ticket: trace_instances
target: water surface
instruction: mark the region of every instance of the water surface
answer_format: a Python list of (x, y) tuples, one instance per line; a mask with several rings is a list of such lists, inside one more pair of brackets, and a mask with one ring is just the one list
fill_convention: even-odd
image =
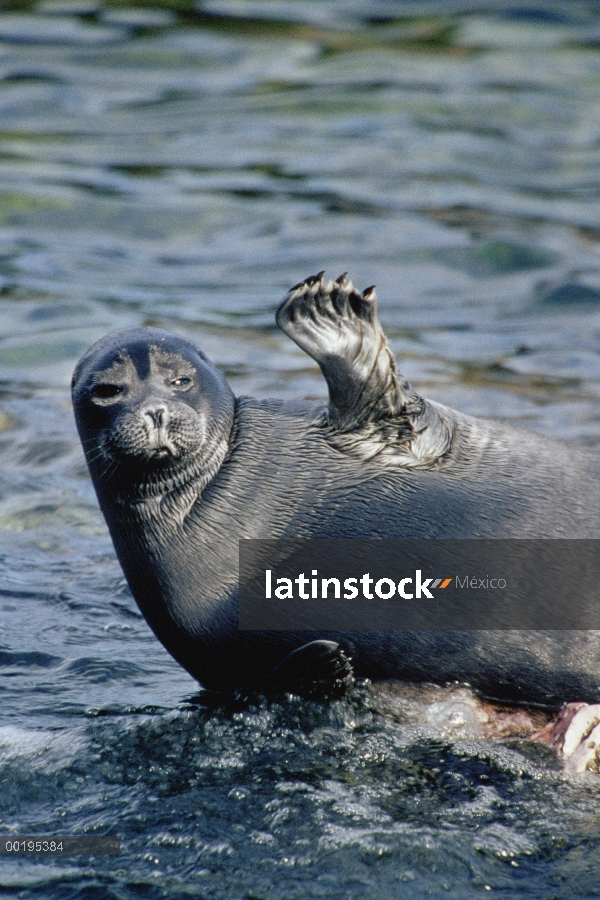
[(321, 705), (293, 699), (269, 706), (207, 709), (193, 699), (199, 688), (165, 653), (140, 617), (122, 577), (88, 479), (70, 410), (69, 381), (75, 362), (92, 342), (111, 329), (142, 323), (191, 336), (226, 374), (235, 392), (264, 396), (323, 398), (324, 384), (317, 368), (274, 327), (274, 309), (288, 286), (323, 268), (333, 277), (348, 269), (357, 286), (377, 284), (381, 315), (404, 374), (431, 398), (589, 447), (600, 444), (600, 11), (594, 2), (312, 2), (308, 0), (215, 0), (127, 5), (81, 0), (3, 4), (0, 23), (0, 686), (1, 832), (119, 834), (124, 844), (120, 859), (1, 860), (2, 895), (29, 898), (361, 898), (598, 897), (600, 783), (590, 776), (565, 781), (551, 752), (523, 742), (484, 741), (466, 706), (362, 686), (347, 700)]

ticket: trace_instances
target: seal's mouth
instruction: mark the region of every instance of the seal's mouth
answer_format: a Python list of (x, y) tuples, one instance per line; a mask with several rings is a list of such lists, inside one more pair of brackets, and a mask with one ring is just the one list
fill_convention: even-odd
[(97, 451), (90, 447), (89, 464), (112, 478), (117, 483), (124, 478), (137, 484), (161, 480), (166, 484), (170, 478), (186, 479), (192, 470), (201, 470), (208, 457), (203, 449), (205, 445), (205, 428), (203, 419), (197, 411), (185, 404), (158, 400), (135, 407), (125, 405), (99, 432)]
[(180, 454), (173, 444), (169, 442), (168, 445), (155, 446), (148, 449), (149, 456), (154, 459), (161, 460), (166, 459), (170, 457), (175, 459), (179, 458)]
[(157, 429), (148, 433), (147, 429), (141, 449), (142, 453), (148, 461), (165, 462), (169, 462), (182, 459), (182, 450), (163, 429)]
[(150, 456), (162, 458), (169, 456), (177, 458), (181, 455), (178, 448), (168, 435), (166, 429), (159, 428), (157, 429), (147, 429), (147, 440), (145, 449)]

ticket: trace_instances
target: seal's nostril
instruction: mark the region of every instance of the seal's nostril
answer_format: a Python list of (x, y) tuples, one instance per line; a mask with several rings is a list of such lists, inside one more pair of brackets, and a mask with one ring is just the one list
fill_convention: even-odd
[(159, 429), (166, 426), (168, 418), (168, 414), (166, 406), (162, 405), (157, 405), (155, 406), (146, 408), (142, 410), (142, 413), (145, 418), (149, 419), (154, 429)]

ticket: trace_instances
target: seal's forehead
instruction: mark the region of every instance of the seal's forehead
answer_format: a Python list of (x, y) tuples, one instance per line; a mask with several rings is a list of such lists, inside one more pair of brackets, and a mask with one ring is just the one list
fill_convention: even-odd
[(98, 341), (84, 356), (77, 365), (73, 379), (73, 386), (85, 382), (120, 378), (127, 379), (136, 376), (141, 379), (145, 379), (151, 374), (183, 366), (197, 368), (199, 364), (210, 364), (202, 352), (186, 339), (159, 329), (138, 327), (111, 333)]
[[(192, 346), (188, 347), (182, 343), (177, 348), (170, 349), (153, 342), (144, 340), (135, 342), (112, 351), (98, 366), (93, 376), (93, 382), (109, 380), (129, 380), (137, 378), (141, 380), (145, 380), (150, 377), (164, 375), (176, 371), (182, 373), (192, 373), (197, 367), (197, 359), (198, 354)], [(192, 353), (196, 360), (192, 362)]]
[(126, 349), (121, 349), (115, 354), (113, 359), (108, 361), (105, 366), (100, 366), (93, 372), (92, 381), (96, 383), (109, 380), (114, 381), (128, 380), (136, 375), (136, 368), (131, 357)]
[(158, 375), (175, 370), (181, 370), (190, 371), (196, 368), (196, 367), (185, 353), (178, 351), (169, 350), (154, 344), (150, 344), (148, 349), (149, 371), (149, 375)]

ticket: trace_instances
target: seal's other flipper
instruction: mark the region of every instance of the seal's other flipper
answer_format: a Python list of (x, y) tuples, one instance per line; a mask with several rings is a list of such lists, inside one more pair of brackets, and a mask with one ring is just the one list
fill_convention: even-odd
[(387, 460), (405, 465), (424, 466), (433, 464), (449, 449), (452, 435), (450, 426), (435, 406), (421, 398), (397, 373), (394, 359), (377, 316), (377, 304), (374, 286), (358, 292), (343, 274), (335, 281), (324, 282), (322, 272), (294, 286), (285, 297), (276, 314), (278, 326), (319, 364), (329, 388), (329, 422), (332, 443), (340, 449), (367, 459), (382, 453)]
[(273, 671), (268, 692), (290, 692), (306, 697), (343, 696), (352, 685), (354, 681), (352, 668), (350, 660), (337, 643), (325, 640), (316, 640), (300, 647), (292, 652), (281, 661)]

